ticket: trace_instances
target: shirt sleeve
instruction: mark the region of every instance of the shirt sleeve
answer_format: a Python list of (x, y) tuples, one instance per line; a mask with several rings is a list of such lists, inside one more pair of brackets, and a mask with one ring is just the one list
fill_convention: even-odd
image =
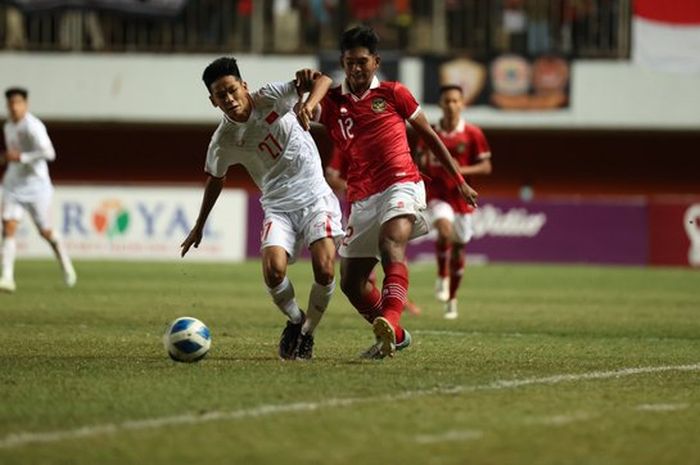
[(482, 130), (476, 126), (469, 126), (468, 131), (473, 142), (472, 146), (473, 150), (471, 155), (473, 164), (483, 160), (491, 158), (491, 152), (490, 147)]
[(215, 177), (220, 178), (225, 176), (229, 167), (237, 162), (231, 150), (227, 150), (226, 143), (226, 137), (224, 123), (222, 122), (212, 137), (207, 152), (204, 171), (208, 174)]
[(407, 120), (411, 120), (417, 116), (421, 109), (420, 106), (410, 91), (403, 85), (397, 82), (394, 88), (395, 103), (398, 114)]
[(26, 164), (43, 159), (49, 161), (53, 161), (56, 155), (54, 148), (44, 124), (37, 120), (30, 123), (28, 127), (29, 133), (32, 143), (32, 150), (20, 153), (20, 162)]
[(286, 113), (292, 109), (299, 99), (294, 82), (292, 80), (287, 82), (276, 82), (267, 84), (260, 89), (258, 93), (259, 97), (259, 102), (264, 106), (268, 106), (275, 109), (281, 114)]

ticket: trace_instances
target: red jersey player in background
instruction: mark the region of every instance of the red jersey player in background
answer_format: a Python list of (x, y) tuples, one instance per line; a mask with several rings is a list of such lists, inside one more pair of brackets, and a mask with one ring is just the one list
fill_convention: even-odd
[[(339, 199), (344, 199), (347, 189), (347, 172), (349, 164), (348, 157), (343, 154), (340, 150), (334, 148), (332, 152), (331, 158), (325, 170), (325, 177), (327, 182), (335, 192)], [(420, 307), (408, 297), (403, 309), (414, 315), (419, 315), (421, 311)], [(372, 272), (370, 275), (369, 280), (372, 285), (376, 285), (376, 273)]]
[[(437, 231), (436, 251), (438, 268), (438, 275), (436, 283), (436, 298), (446, 304), (444, 318), (453, 319), (458, 317), (456, 294), (463, 275), (465, 264), (464, 247), (470, 240), (473, 234), (472, 217), (473, 208), (459, 193), (453, 177), (433, 155), (431, 151), (419, 145), (419, 149), (424, 170), (430, 179), (427, 184), (428, 207), (433, 225)], [(459, 167), (462, 176), (487, 175), (491, 173), (492, 169), (490, 148), (481, 129), (464, 121), (460, 116), (465, 104), (462, 89), (458, 86), (451, 85), (441, 87), (439, 104), (443, 114), (442, 118), (434, 128)]]
[[(407, 298), (408, 272), (405, 260), (406, 245), (410, 239), (427, 233), (429, 221), (425, 217), (425, 190), (418, 168), (413, 162), (407, 138), (405, 120), (409, 121), (436, 157), (444, 163), (458, 190), (465, 200), (475, 206), (477, 193), (467, 185), (446, 148), (430, 125), (417, 102), (408, 89), (398, 82), (380, 82), (375, 75), (381, 62), (377, 52), (378, 36), (369, 26), (359, 26), (346, 31), (341, 37), (341, 63), (345, 72), (343, 84), (330, 90), (316, 109), (305, 104), (299, 113), (310, 120), (316, 110), (321, 123), (325, 125), (335, 146), (349, 157), (347, 193), (351, 208), (346, 235), (340, 248), (341, 262), (341, 288), (355, 308), (373, 327), (376, 342), (363, 354), (363, 358), (382, 359), (411, 344), (410, 334), (400, 326), (400, 317)], [(385, 275), (382, 294), (368, 278), (380, 259)]]

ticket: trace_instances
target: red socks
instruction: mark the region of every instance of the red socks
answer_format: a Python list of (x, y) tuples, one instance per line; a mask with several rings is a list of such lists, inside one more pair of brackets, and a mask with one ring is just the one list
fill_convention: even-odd
[(455, 298), (455, 297), (463, 276), (465, 267), (465, 258), (463, 253), (460, 253), (457, 260), (453, 259), (450, 263), (450, 283), (449, 296), (450, 300)]
[(382, 303), (383, 317), (386, 318), (395, 330), (397, 343), (403, 342), (404, 332), (399, 323), (403, 309), (407, 300), (408, 280), (408, 270), (406, 264), (399, 262), (395, 262), (388, 265), (384, 268), (385, 276), (383, 284), (383, 294)]
[(448, 267), (451, 250), (451, 243), (441, 244), (438, 242), (436, 242), (436, 254), (437, 260), (438, 276), (442, 278), (447, 278), (449, 273)]

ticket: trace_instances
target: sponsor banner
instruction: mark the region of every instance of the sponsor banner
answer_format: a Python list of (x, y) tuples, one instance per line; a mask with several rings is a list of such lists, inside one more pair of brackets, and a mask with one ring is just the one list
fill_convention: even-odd
[(467, 106), (476, 105), (491, 105), (500, 109), (523, 110), (553, 110), (568, 106), (570, 81), (570, 65), (568, 60), (559, 56), (551, 55), (543, 55), (531, 58), (513, 54), (508, 54), (481, 61), (463, 57), (424, 57), (423, 92), (425, 102), (436, 104), (439, 99), (439, 88), (444, 85), (458, 85), (462, 88)]
[[(197, 217), (202, 197), (202, 188), (94, 187), (70, 187), (58, 186), (55, 191), (51, 211), (53, 228), (61, 235), (72, 258), (82, 259), (149, 260), (179, 260), (180, 245), (192, 228)], [(197, 249), (191, 248), (186, 260), (209, 261), (237, 261), (245, 259), (245, 251), (247, 212), (247, 195), (244, 191), (224, 189), (208, 220), (203, 240)], [(18, 257), (51, 257), (51, 249), (40, 237), (26, 214), (18, 232)]]
[[(553, 262), (644, 265), (648, 260), (648, 236), (646, 202), (640, 201), (621, 202), (563, 201), (539, 201), (527, 202), (496, 200), (485, 200), (474, 214), (474, 237), (467, 247), (467, 252), (489, 261), (528, 262)], [(430, 237), (411, 244), (411, 256), (434, 255), (434, 240)]]
[(652, 199), (649, 206), (650, 252), (650, 264), (655, 265), (667, 265), (700, 267), (700, 197), (679, 197), (681, 198), (657, 199)]
[[(527, 262), (569, 262), (610, 264), (643, 265), (648, 262), (648, 231), (646, 201), (640, 200), (625, 202), (544, 201), (526, 202), (486, 199), (474, 214), (474, 238), (467, 247), (468, 253), (490, 261)], [(259, 256), (260, 236), (263, 214), (257, 196), (250, 196), (247, 256), (251, 258)], [(407, 251), (411, 259), (433, 259), (435, 232), (411, 242)]]
[(66, 1), (52, 0), (14, 0), (10, 2), (16, 5), (26, 12), (39, 12), (53, 9), (78, 8), (119, 11), (127, 13), (140, 14), (163, 16), (174, 16), (178, 14), (186, 4), (186, 0), (70, 0)]

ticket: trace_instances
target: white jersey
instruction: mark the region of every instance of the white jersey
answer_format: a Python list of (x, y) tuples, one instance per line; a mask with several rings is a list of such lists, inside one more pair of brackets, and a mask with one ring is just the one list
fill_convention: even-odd
[(205, 171), (216, 177), (223, 177), (230, 165), (243, 164), (262, 193), (261, 204), (266, 211), (290, 212), (306, 207), (318, 199), (332, 192), (323, 175), (320, 156), (311, 135), (300, 126), (292, 109), (298, 98), (294, 82), (268, 84), (251, 94), (253, 107), (249, 120), (243, 123), (234, 122), (225, 116), (212, 137), (206, 159)]
[(4, 136), (6, 148), (10, 150), (16, 150), (21, 153), (19, 162), (8, 162), (3, 181), (3, 191), (20, 201), (30, 201), (37, 195), (51, 188), (51, 183), (47, 161), (55, 160), (55, 151), (44, 124), (32, 114), (28, 113), (23, 119), (16, 123), (8, 120), (4, 125)]

